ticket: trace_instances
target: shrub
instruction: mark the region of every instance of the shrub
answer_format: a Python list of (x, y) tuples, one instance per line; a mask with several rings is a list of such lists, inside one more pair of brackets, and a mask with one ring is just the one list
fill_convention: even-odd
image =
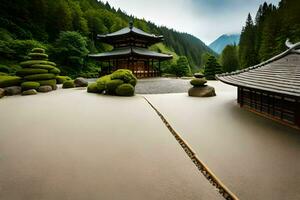
[(111, 78), (112, 80), (117, 79), (123, 80), (125, 83), (129, 83), (133, 85), (134, 86), (135, 86), (137, 82), (137, 78), (133, 75), (132, 71), (125, 69), (120, 69), (116, 71), (111, 74)]
[(55, 75), (50, 73), (45, 73), (47, 74), (37, 74), (25, 76), (24, 78), (29, 81), (42, 80), (54, 79), (55, 77)]
[(90, 93), (99, 93), (98, 86), (97, 88), (97, 83), (91, 83), (88, 85), (87, 92)]
[(72, 80), (68, 80), (70, 81), (65, 81), (63, 84), (62, 88), (66, 89), (69, 88), (74, 88), (75, 86), (74, 81)]
[(40, 87), (40, 83), (36, 82), (23, 82), (21, 85), (23, 91), (29, 90), (32, 89), (38, 89)]
[(4, 65), (0, 65), (0, 72), (9, 73), (10, 73), (10, 70), (8, 66)]
[(72, 80), (70, 77), (66, 76), (56, 76), (57, 83), (59, 84), (63, 84), (65, 81)]
[[(54, 67), (57, 65), (53, 62), (42, 60), (27, 60), (29, 61), (25, 61), (20, 63), (21, 67), (26, 68), (32, 68), (32, 66), (37, 65), (50, 65)], [(51, 69), (53, 69), (52, 67)]]
[(52, 69), (48, 72), (55, 74), (59, 74), (61, 71), (57, 68), (56, 67)]
[(194, 87), (199, 87), (204, 86), (207, 82), (208, 81), (204, 78), (199, 79), (201, 78), (195, 78), (190, 81), (191, 85), (196, 86)]
[(8, 76), (8, 74), (3, 72), (0, 72), (0, 76)]
[(106, 82), (106, 91), (107, 93), (112, 95), (116, 94), (116, 90), (118, 86), (122, 85), (122, 84), (125, 82), (119, 79), (113, 79), (115, 80), (110, 80)]
[(35, 69), (29, 68), (25, 68), (23, 69), (22, 69), (16, 72), (16, 75), (21, 76), (31, 75), (36, 74), (43, 74), (48, 73), (48, 70), (44, 69)]
[(31, 57), (32, 60), (43, 60), (48, 59), (48, 55), (44, 53), (29, 53), (28, 56)]
[(123, 84), (119, 86), (118, 86), (116, 90), (116, 94), (119, 96), (133, 96), (134, 94), (135, 89), (134, 88), (131, 84)]
[(16, 76), (0, 76), (0, 88), (8, 87), (12, 86), (16, 86), (20, 84), (21, 80), (21, 78)]
[(37, 81), (40, 85), (41, 86), (50, 86), (53, 88), (51, 89), (56, 89), (57, 88), (56, 83), (57, 83), (56, 79), (51, 79), (49, 80), (43, 80)]

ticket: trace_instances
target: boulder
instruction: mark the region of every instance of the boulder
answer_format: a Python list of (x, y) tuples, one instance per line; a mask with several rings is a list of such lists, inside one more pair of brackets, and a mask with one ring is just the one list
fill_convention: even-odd
[(22, 94), (23, 96), (32, 95), (36, 95), (37, 93), (38, 92), (34, 89), (30, 89), (30, 90), (23, 91)]
[(4, 97), (5, 95), (5, 90), (1, 88), (0, 89), (0, 98)]
[(205, 86), (203, 87), (194, 87), (190, 88), (188, 92), (189, 96), (196, 97), (211, 97), (216, 96), (215, 89), (213, 87), (209, 86)]
[(41, 86), (38, 88), (38, 92), (45, 93), (52, 91), (52, 87), (47, 85), (43, 86)]
[(87, 87), (88, 85), (88, 81), (86, 79), (79, 77), (81, 78), (76, 78), (74, 81), (74, 83), (76, 87)]
[(22, 93), (22, 88), (19, 86), (10, 86), (12, 87), (8, 87), (4, 88), (5, 92), (6, 95), (9, 96), (18, 95)]
[(204, 75), (201, 73), (194, 73), (194, 77), (197, 78), (204, 78)]

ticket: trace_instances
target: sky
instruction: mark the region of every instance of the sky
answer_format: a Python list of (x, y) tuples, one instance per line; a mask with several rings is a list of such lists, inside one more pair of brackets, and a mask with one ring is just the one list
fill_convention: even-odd
[(244, 26), (248, 13), (250, 13), (254, 19), (259, 6), (265, 1), (277, 5), (280, 0), (106, 0), (109, 4), (117, 9), (119, 8), (128, 14), (151, 21), (158, 25), (174, 29), (181, 32), (187, 32), (197, 37), (208, 45), (223, 34), (231, 34), (240, 33), (243, 26)]

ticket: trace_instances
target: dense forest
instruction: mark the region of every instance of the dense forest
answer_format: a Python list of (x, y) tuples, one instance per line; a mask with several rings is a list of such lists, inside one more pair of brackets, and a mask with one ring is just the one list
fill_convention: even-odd
[[(63, 73), (73, 76), (81, 75), (87, 77), (92, 77), (97, 75), (99, 70), (99, 64), (86, 58), (88, 54), (110, 50), (110, 46), (103, 44), (96, 40), (97, 34), (103, 34), (116, 31), (128, 25), (128, 23), (133, 17), (128, 15), (119, 9), (117, 10), (106, 3), (94, 0), (1, 0), (0, 5), (1, 14), (0, 19), (0, 68), (7, 68), (6, 70), (12, 73), (18, 68), (18, 62), (24, 60), (30, 49), (37, 47), (45, 48), (51, 59), (58, 63)], [(134, 26), (148, 32), (164, 36), (165, 40), (163, 44), (159, 44), (152, 48), (162, 52), (172, 52), (176, 60), (180, 56), (186, 56), (190, 65), (194, 71), (202, 64), (201, 55), (204, 53), (213, 53), (202, 41), (195, 37), (186, 33), (180, 33), (174, 30), (164, 27), (160, 27), (143, 19), (134, 18)], [(171, 66), (174, 61), (167, 64)]]
[(269, 59), (274, 56), (277, 55), (287, 49), (285, 42), (288, 38), (293, 43), (300, 42), (300, 5), (299, 0), (281, 0), (278, 6), (271, 4), (267, 4), (266, 2), (260, 6), (254, 20), (250, 14), (248, 14), (245, 25), (242, 29), (239, 45), (229, 45), (224, 49), (219, 58), (219, 62), (222, 66), (222, 72), (229, 72), (252, 66)]

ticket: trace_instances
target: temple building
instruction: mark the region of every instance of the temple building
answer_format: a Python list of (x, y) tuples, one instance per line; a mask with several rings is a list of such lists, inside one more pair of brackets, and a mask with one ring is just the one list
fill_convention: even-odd
[(287, 41), (288, 50), (258, 65), (241, 70), (230, 73), (221, 74), (216, 76), (217, 79), (223, 82), (238, 87), (238, 96), (237, 100), (240, 106), (254, 112), (298, 129), (300, 128), (300, 48), (300, 42), (293, 45)]
[(99, 61), (106, 62), (108, 63), (108, 68), (106, 71), (102, 71), (102, 75), (110, 73), (118, 69), (130, 69), (138, 78), (147, 77), (153, 77), (161, 75), (160, 65), (162, 61), (168, 60), (172, 59), (172, 55), (164, 54), (148, 50), (148, 47), (152, 45), (163, 41), (163, 36), (158, 36), (151, 34), (145, 32), (137, 28), (133, 27), (133, 23), (131, 21), (128, 27), (122, 29), (116, 32), (104, 35), (98, 35), (97, 37), (101, 42), (109, 44), (113, 46), (113, 50), (109, 52), (94, 54), (89, 55), (90, 58), (93, 58)]

